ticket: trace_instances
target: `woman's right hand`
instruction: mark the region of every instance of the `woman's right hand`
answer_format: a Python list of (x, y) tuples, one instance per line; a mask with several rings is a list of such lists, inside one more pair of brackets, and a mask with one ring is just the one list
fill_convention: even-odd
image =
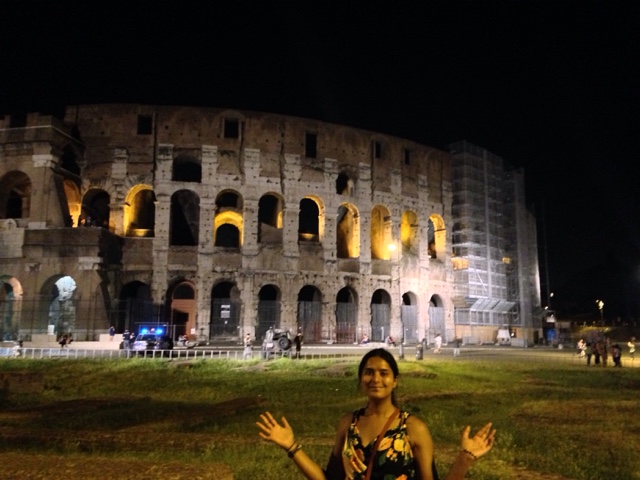
[(264, 439), (272, 442), (284, 449), (290, 448), (295, 442), (294, 432), (284, 416), (281, 418), (282, 426), (277, 422), (270, 412), (266, 412), (260, 415), (261, 421), (256, 422), (256, 424), (260, 429), (259, 436)]
[(487, 453), (493, 446), (495, 438), (496, 430), (491, 428), (492, 424), (487, 422), (473, 437), (469, 437), (471, 427), (467, 426), (463, 431), (461, 443), (461, 448), (471, 453), (476, 459)]

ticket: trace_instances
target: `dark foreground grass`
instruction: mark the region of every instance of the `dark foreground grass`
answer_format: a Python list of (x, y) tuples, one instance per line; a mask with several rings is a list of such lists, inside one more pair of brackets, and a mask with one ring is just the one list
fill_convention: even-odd
[[(8, 387), (0, 391), (0, 452), (62, 453), (66, 456), (78, 456), (79, 462), (107, 456), (149, 460), (173, 460), (186, 464), (222, 462), (230, 466), (236, 479), (295, 479), (301, 477), (283, 451), (258, 439), (255, 423), (260, 412), (270, 410), (277, 418), (285, 414), (307, 452), (323, 466), (327, 460), (339, 416), (362, 405), (363, 397), (357, 392), (357, 357), (352, 360), (341, 360), (246, 362), (212, 360), (189, 362), (162, 360), (0, 360), (0, 373), (34, 374), (35, 390)], [(491, 419), (498, 430), (498, 440), (492, 452), (475, 464), (468, 479), (542, 479), (546, 478), (639, 480), (640, 476), (640, 369), (608, 369), (507, 360), (501, 362), (457, 361), (435, 363), (402, 361), (398, 393), (402, 406), (428, 423), (436, 445), (436, 458), (443, 473), (455, 456), (461, 429), (467, 424), (478, 427)]]

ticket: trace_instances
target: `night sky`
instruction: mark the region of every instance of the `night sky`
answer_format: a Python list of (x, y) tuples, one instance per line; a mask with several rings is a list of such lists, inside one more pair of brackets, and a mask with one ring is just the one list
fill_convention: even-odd
[(605, 299), (605, 310), (616, 304), (620, 315), (639, 314), (631, 307), (640, 303), (640, 209), (637, 160), (640, 150), (640, 1), (459, 1), (433, 2), (417, 7), (406, 2), (188, 2), (172, 2), (170, 8), (152, 1), (45, 2), (25, 0), (0, 2), (0, 115), (36, 111), (61, 115), (65, 105), (102, 102), (227, 107), (309, 117), (390, 134), (441, 148), (462, 138), (489, 150), (514, 166), (525, 168), (528, 198), (538, 217), (543, 295), (546, 288), (545, 264), (549, 266), (549, 284), (559, 304), (572, 301), (574, 311), (595, 311), (595, 298)]

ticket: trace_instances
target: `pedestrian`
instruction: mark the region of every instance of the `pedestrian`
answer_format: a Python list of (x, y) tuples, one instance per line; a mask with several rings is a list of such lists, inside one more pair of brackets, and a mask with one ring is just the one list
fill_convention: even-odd
[(601, 349), (600, 354), (602, 367), (607, 367), (608, 355), (608, 346), (605, 342), (601, 343)]
[(300, 360), (301, 354), (301, 347), (303, 340), (303, 336), (300, 330), (300, 328), (294, 338), (294, 341), (296, 353), (296, 358)]
[(251, 359), (252, 357), (252, 343), (251, 334), (247, 333), (245, 336), (243, 344), (244, 348), (243, 353), (243, 359)]
[(587, 361), (587, 366), (590, 366), (591, 362), (591, 358), (593, 354), (593, 348), (592, 343), (588, 342), (587, 341), (585, 349), (585, 353)]
[(130, 339), (131, 341), (130, 333), (127, 328), (124, 332), (123, 335), (123, 349), (127, 350), (130, 349)]
[(361, 339), (361, 344), (365, 345), (369, 343), (369, 338), (367, 334), (364, 334), (362, 340)]
[(454, 342), (453, 354), (454, 358), (456, 356), (460, 356), (460, 351), (461, 339), (459, 338), (455, 338), (453, 344)]
[(113, 325), (109, 327), (109, 341), (113, 341), (115, 334), (115, 329)]
[(61, 348), (63, 349), (67, 344), (67, 334), (64, 334), (59, 338), (58, 343), (59, 343)]
[(614, 344), (611, 348), (612, 358), (614, 362), (614, 367), (621, 367), (621, 349), (619, 345), (620, 344)]
[(600, 365), (600, 359), (602, 351), (602, 344), (600, 341), (596, 341), (594, 345), (594, 364), (596, 365)]
[(395, 342), (392, 336), (390, 335), (388, 335), (385, 341), (387, 346), (387, 347), (391, 347), (391, 346), (395, 347)]
[(635, 351), (636, 349), (635, 341), (635, 337), (631, 337), (631, 338), (627, 345), (628, 345), (629, 351), (629, 355), (632, 361), (632, 365), (633, 364)]
[[(366, 353), (360, 363), (358, 371), (359, 386), (367, 401), (364, 407), (343, 416), (339, 423), (330, 458), (324, 470), (307, 455), (295, 438), (294, 431), (283, 415), (279, 423), (270, 412), (264, 412), (257, 423), (260, 437), (271, 442), (284, 449), (299, 469), (307, 479), (401, 479), (416, 479), (418, 474), (423, 479), (433, 480), (438, 478), (434, 460), (432, 439), (428, 427), (421, 419), (399, 408), (395, 394), (399, 374), (397, 361), (387, 349), (377, 348)], [(470, 425), (463, 430), (460, 449), (446, 479), (451, 480), (463, 479), (473, 462), (488, 452), (494, 444), (495, 430), (489, 422), (470, 438)]]
[(434, 340), (435, 345), (434, 349), (434, 353), (441, 353), (442, 341), (442, 337), (440, 333), (437, 333), (437, 334)]

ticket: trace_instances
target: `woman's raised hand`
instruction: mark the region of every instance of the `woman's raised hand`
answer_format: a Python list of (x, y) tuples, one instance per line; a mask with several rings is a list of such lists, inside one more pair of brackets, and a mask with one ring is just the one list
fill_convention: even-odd
[(256, 424), (261, 430), (259, 433), (260, 437), (264, 439), (272, 442), (285, 449), (291, 448), (295, 441), (294, 432), (284, 416), (282, 418), (282, 426), (277, 422), (270, 412), (266, 412), (260, 415), (261, 421), (256, 422)]
[(472, 427), (468, 426), (463, 430), (461, 444), (461, 448), (469, 452), (474, 456), (478, 458), (487, 453), (492, 447), (494, 443), (496, 431), (495, 429), (491, 429), (492, 423), (488, 423), (478, 431), (473, 437), (468, 437)]

